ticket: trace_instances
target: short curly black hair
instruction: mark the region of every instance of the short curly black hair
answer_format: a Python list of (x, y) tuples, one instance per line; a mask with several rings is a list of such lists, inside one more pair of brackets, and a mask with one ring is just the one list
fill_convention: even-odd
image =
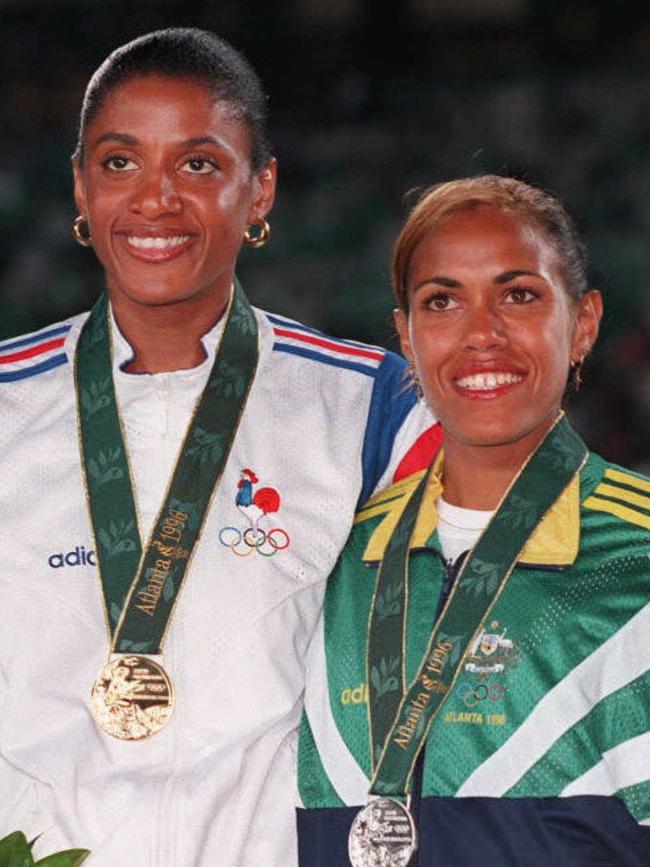
[(149, 75), (155, 75), (192, 80), (207, 87), (216, 99), (232, 106), (233, 116), (248, 126), (251, 139), (251, 162), (253, 170), (259, 170), (272, 156), (267, 127), (267, 98), (259, 78), (244, 56), (224, 40), (210, 32), (194, 28), (169, 28), (151, 32), (119, 47), (108, 56), (91, 77), (85, 92), (80, 114), (77, 144), (73, 157), (81, 163), (83, 159), (83, 145), (86, 130), (111, 91), (133, 78)]

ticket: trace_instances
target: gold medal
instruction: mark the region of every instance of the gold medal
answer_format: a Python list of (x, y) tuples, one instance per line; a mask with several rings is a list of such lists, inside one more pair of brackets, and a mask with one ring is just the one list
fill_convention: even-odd
[(171, 715), (174, 704), (172, 685), (164, 669), (150, 657), (124, 654), (110, 661), (102, 670), (92, 686), (91, 701), (93, 714), (98, 725), (109, 735), (124, 740), (139, 740), (152, 736), (165, 726)]
[[(91, 709), (98, 726), (110, 736), (125, 740), (142, 740), (161, 730), (170, 718), (174, 702), (171, 684), (164, 670), (151, 656), (158, 656), (213, 496), (223, 474), (257, 368), (259, 356), (257, 319), (237, 281), (231, 291), (225, 323), (208, 381), (197, 404), (147, 544), (142, 541), (128, 456), (113, 380), (111, 313), (107, 295), (102, 296), (82, 327), (75, 355), (75, 382), (83, 472), (104, 600), (104, 610), (111, 648), (145, 648), (151, 655), (118, 653), (101, 672), (92, 688)], [(223, 371), (234, 363), (238, 379), (234, 392)], [(110, 480), (109, 492), (103, 486)]]

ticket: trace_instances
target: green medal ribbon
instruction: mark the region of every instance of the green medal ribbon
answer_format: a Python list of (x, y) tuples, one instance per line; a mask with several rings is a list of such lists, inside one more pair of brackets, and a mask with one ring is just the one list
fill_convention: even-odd
[[(433, 721), (453, 687), (468, 648), (483, 627), (507, 582), (522, 549), (542, 519), (584, 463), (587, 455), (586, 447), (562, 415), (524, 466), (504, 496), (489, 524), (466, 559), (443, 610), (433, 627), (423, 659), (412, 683), (404, 690), (405, 674), (409, 544), (432, 470), (427, 473), (416, 488), (391, 538), (378, 574), (369, 623), (367, 678), (369, 689), (368, 707), (373, 774), (369, 794), (401, 798), (406, 797), (417, 758)], [(377, 602), (389, 598), (393, 603), (386, 615), (386, 605)], [(395, 678), (390, 685), (398, 688), (385, 689), (388, 678)]]
[(126, 447), (114, 388), (108, 299), (103, 293), (82, 328), (76, 352), (75, 371), (82, 459), (92, 525), (113, 652), (158, 654), (212, 497), (224, 470), (255, 373), (259, 355), (257, 321), (240, 285), (236, 281), (228, 310), (222, 338), (208, 379), (183, 442), (164, 501), (143, 552)]

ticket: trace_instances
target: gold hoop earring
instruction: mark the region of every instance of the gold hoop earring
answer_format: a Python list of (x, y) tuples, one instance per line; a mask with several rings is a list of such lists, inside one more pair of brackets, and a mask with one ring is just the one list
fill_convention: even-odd
[(570, 378), (573, 389), (575, 393), (578, 393), (583, 382), (582, 373), (583, 364), (586, 357), (583, 355), (576, 361), (572, 363), (570, 373)]
[[(244, 234), (244, 242), (249, 246), (253, 248), (258, 248), (263, 246), (270, 240), (271, 229), (270, 225), (266, 219), (262, 218), (259, 222), (248, 226)], [(255, 234), (250, 230), (256, 230)]]
[[(92, 246), (92, 239), (89, 233), (88, 221), (84, 216), (78, 215), (74, 221), (72, 229), (72, 234), (76, 242), (82, 246), (87, 247)], [(83, 229), (84, 225), (87, 232), (87, 234), (83, 234)]]

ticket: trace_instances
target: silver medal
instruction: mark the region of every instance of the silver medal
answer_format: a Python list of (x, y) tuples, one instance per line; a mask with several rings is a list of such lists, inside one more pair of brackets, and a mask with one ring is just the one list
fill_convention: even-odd
[(417, 833), (413, 819), (407, 807), (397, 801), (390, 798), (381, 797), (374, 799), (356, 815), (351, 827), (348, 842), (348, 853), (352, 867), (406, 867), (417, 848)]

